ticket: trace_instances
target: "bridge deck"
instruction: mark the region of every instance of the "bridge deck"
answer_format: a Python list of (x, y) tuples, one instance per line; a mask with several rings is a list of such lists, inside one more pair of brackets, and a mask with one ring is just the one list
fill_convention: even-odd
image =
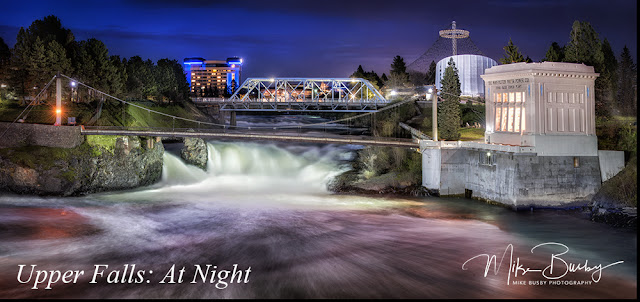
[(251, 132), (227, 129), (228, 130), (201, 130), (189, 129), (161, 130), (127, 129), (114, 129), (94, 128), (88, 127), (80, 129), (83, 135), (120, 135), (143, 136), (172, 137), (193, 137), (207, 139), (212, 139), (253, 140), (288, 141), (333, 144), (372, 145), (411, 148), (419, 148), (419, 144), (416, 140), (408, 139), (385, 138), (366, 136), (344, 135), (331, 135), (323, 133), (315, 133), (311, 132), (303, 133), (287, 133), (279, 134), (269, 133)]

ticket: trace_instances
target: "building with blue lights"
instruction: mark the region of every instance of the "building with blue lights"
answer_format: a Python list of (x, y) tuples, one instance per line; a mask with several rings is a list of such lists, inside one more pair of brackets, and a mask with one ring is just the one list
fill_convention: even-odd
[(218, 97), (224, 96), (225, 93), (230, 94), (234, 92), (236, 87), (241, 86), (241, 74), (243, 59), (236, 57), (231, 57), (226, 59), (226, 61), (220, 60), (208, 60), (198, 57), (185, 58), (183, 62), (185, 71), (190, 86), (190, 90), (193, 95), (197, 97), (203, 97), (207, 96)]

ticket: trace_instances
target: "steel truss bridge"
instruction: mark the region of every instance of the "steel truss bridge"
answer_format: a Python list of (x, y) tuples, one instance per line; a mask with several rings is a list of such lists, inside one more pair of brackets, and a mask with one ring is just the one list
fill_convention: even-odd
[(367, 80), (360, 78), (248, 78), (229, 99), (202, 98), (194, 101), (199, 104), (218, 104), (221, 111), (301, 111), (324, 112), (375, 112), (389, 103), (375, 87)]

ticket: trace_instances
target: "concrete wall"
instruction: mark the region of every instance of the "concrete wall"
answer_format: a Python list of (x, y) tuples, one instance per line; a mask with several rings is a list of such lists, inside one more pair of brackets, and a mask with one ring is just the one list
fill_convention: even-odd
[[(435, 152), (440, 151), (441, 166), (439, 177), (432, 171), (429, 175), (431, 180), (440, 177), (440, 186), (439, 191), (441, 196), (466, 194), (465, 195), (494, 201), (516, 208), (535, 206), (560, 206), (573, 202), (586, 200), (596, 193), (601, 184), (600, 163), (598, 156), (538, 156), (532, 153), (521, 153), (494, 151), (460, 148), (433, 148), (428, 150), (432, 157), (436, 157)], [(577, 159), (577, 166), (574, 165), (574, 158)]]
[(9, 127), (5, 134), (0, 139), (0, 148), (20, 147), (32, 145), (52, 147), (73, 148), (83, 143), (84, 137), (80, 132), (80, 126), (58, 126), (34, 124), (12, 123), (0, 123), (0, 134), (4, 132)]
[(598, 150), (599, 163), (601, 174), (601, 178), (603, 182), (611, 178), (621, 171), (624, 167), (624, 152), (622, 151)]

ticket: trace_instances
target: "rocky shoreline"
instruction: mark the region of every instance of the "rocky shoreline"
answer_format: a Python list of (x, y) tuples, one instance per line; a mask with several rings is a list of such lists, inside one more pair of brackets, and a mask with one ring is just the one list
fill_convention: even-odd
[(63, 196), (74, 196), (98, 192), (130, 189), (152, 184), (160, 180), (162, 175), (163, 157), (164, 149), (161, 142), (137, 137), (107, 137), (103, 141), (87, 140), (78, 146), (69, 148), (34, 146), (0, 149), (0, 190), (21, 194)]
[[(440, 196), (435, 192), (430, 192), (419, 184), (408, 181), (398, 181), (396, 173), (389, 173), (381, 175), (365, 180), (360, 177), (361, 172), (356, 164), (354, 168), (335, 177), (328, 185), (328, 189), (333, 192), (339, 194), (356, 194), (374, 196), (379, 195), (418, 196)], [(605, 223), (614, 227), (623, 228), (637, 228), (637, 207), (632, 207), (622, 204), (604, 193), (605, 189), (595, 194), (591, 200), (586, 200), (583, 202), (576, 202), (560, 207), (533, 207), (531, 210), (543, 209), (548, 210), (581, 210), (586, 213), (585, 217), (595, 222)], [(506, 206), (501, 204), (485, 200), (477, 200), (499, 206)]]

